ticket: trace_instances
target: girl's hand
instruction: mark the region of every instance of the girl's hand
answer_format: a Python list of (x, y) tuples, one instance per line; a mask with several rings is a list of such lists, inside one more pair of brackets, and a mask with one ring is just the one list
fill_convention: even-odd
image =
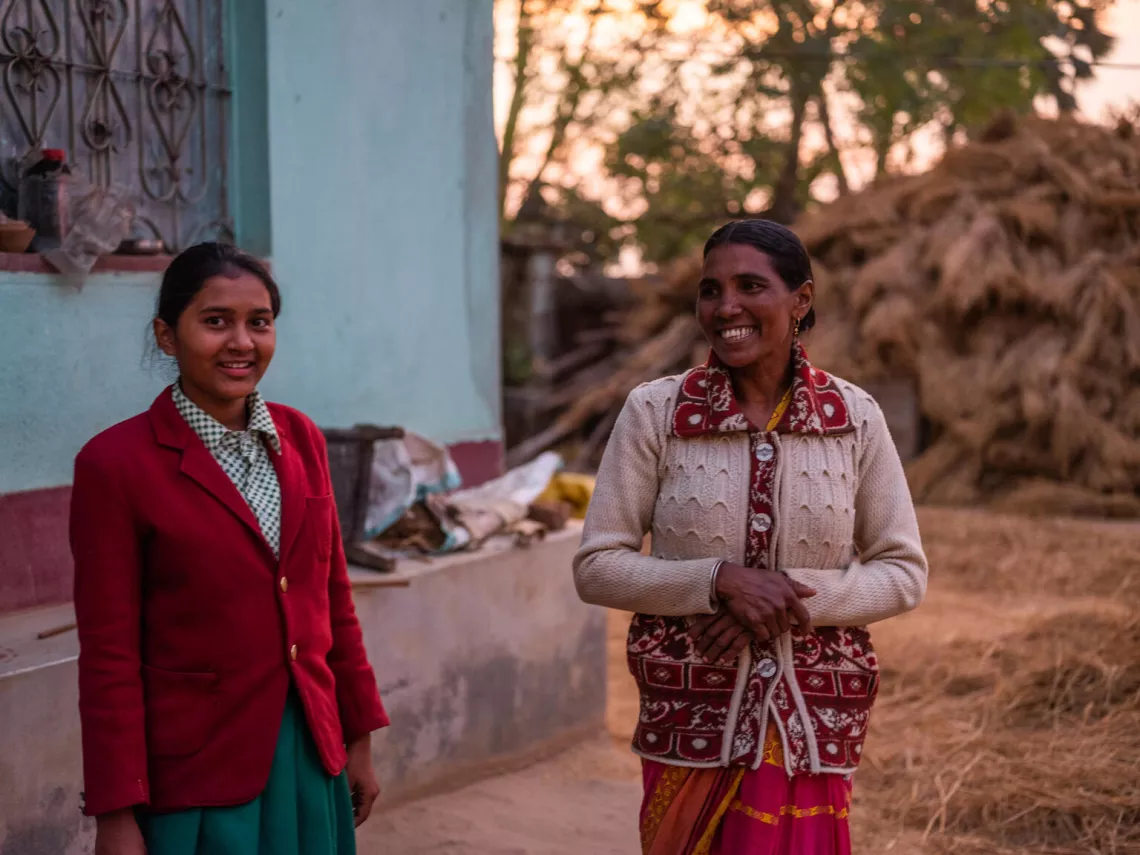
[(372, 765), (371, 742), (371, 734), (356, 739), (347, 746), (348, 759), (346, 769), (353, 805), (356, 826), (358, 827), (368, 819), (374, 804), (380, 793), (380, 787)]
[(97, 816), (97, 828), (94, 855), (146, 855), (146, 846), (134, 814), (133, 808), (128, 808)]

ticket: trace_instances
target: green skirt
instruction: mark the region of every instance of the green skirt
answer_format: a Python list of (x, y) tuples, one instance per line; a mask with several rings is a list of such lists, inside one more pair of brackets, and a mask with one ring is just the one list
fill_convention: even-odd
[(331, 778), (323, 768), (298, 698), (291, 690), (287, 701), (268, 782), (262, 793), (250, 802), (236, 806), (196, 808), (163, 814), (139, 813), (139, 823), (145, 839), (148, 855), (355, 855), (354, 818), (346, 772)]

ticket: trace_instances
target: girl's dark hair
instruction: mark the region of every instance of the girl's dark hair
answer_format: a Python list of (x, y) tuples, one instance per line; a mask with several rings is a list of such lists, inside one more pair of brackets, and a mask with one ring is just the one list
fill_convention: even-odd
[(274, 318), (279, 315), (281, 307), (280, 289), (264, 264), (256, 258), (232, 245), (218, 242), (205, 242), (188, 248), (173, 259), (164, 274), (156, 305), (155, 317), (174, 329), (181, 316), (208, 279), (218, 276), (232, 277), (241, 273), (252, 274), (262, 281), (269, 293)]
[[(790, 230), (776, 222), (759, 219), (746, 219), (732, 222), (718, 228), (706, 242), (703, 253), (706, 258), (712, 250), (720, 246), (734, 244), (748, 245), (762, 252), (770, 258), (775, 269), (790, 290), (796, 291), (806, 282), (813, 279), (810, 257), (799, 238)], [(816, 316), (814, 305), (800, 323), (800, 329), (805, 332), (815, 326)]]

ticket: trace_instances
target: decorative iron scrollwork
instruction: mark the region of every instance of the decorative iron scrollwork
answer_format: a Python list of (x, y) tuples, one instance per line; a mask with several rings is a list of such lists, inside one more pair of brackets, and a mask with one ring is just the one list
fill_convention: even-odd
[[(4, 51), (8, 54), (4, 72), (5, 89), (14, 114), (27, 140), (41, 139), (61, 97), (62, 77), (56, 66), (62, 42), (61, 32), (47, 0), (10, 0), (0, 23)], [(27, 14), (22, 20), (18, 14), (21, 5)]]
[[(101, 162), (112, 153), (123, 150), (132, 140), (132, 128), (130, 119), (116, 80), (110, 73), (116, 53), (126, 33), (129, 11), (125, 0), (77, 0), (78, 15), (97, 71), (91, 72), (92, 81), (80, 123), (80, 131), (84, 141)], [(100, 162), (101, 171), (106, 172), (106, 164)]]
[(0, 0), (0, 64), (4, 82), (0, 111), (0, 207), (13, 214), (19, 172), (40, 147), (66, 148), (72, 162), (91, 183), (126, 185), (137, 194), (136, 229), (163, 240), (172, 251), (209, 236), (232, 237), (228, 200), (228, 113), (230, 97), (225, 66), (223, 0)]

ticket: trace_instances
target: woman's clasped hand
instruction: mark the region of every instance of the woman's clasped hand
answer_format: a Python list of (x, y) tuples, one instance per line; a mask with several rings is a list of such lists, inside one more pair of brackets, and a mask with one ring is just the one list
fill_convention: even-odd
[(777, 572), (766, 571), (726, 562), (717, 570), (715, 591), (722, 608), (712, 615), (702, 615), (693, 620), (689, 632), (696, 643), (697, 650), (707, 661), (728, 664), (736, 660), (742, 651), (755, 640), (767, 641), (790, 631), (802, 636), (811, 633), (811, 616), (803, 601), (817, 592)]

